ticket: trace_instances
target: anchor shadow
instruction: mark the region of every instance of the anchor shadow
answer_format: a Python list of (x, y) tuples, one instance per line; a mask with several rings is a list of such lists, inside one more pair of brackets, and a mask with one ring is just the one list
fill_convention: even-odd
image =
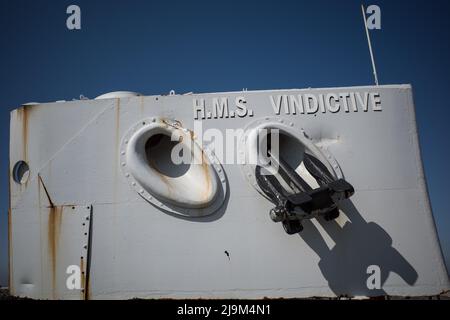
[[(335, 221), (326, 221), (321, 218), (316, 219), (335, 242), (335, 246), (330, 249), (314, 224), (309, 220), (302, 221), (304, 229), (299, 235), (305, 242), (320, 258), (319, 267), (323, 275), (328, 282), (329, 288), (338, 296), (342, 295), (383, 296), (388, 294), (383, 290), (384, 284), (391, 272), (397, 273), (409, 286), (414, 285), (418, 278), (418, 274), (411, 264), (392, 246), (392, 239), (386, 231), (379, 225), (373, 222), (366, 222), (350, 200), (345, 200), (339, 208), (350, 220), (342, 227)], [(368, 279), (372, 273), (368, 273), (367, 267), (375, 265), (380, 268), (381, 289), (369, 289), (367, 285)]]

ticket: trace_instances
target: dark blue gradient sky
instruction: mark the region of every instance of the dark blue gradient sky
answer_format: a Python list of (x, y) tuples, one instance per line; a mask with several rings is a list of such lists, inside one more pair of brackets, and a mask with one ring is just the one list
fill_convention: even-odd
[[(331, 1), (320, 0), (308, 1), (158, 1), (44, 1), (2, 0), (0, 4), (0, 33), (2, 45), (0, 56), (0, 284), (6, 285), (7, 237), (9, 111), (30, 100), (44, 102), (76, 98), (81, 94), (91, 98), (103, 93), (118, 90), (130, 90), (148, 94), (168, 93), (172, 88), (177, 92), (209, 92), (239, 90), (365, 85), (373, 83), (367, 46), (360, 9), (361, 0)], [(371, 32), (380, 80), (382, 84), (412, 83), (414, 90), (422, 153), (435, 219), (448, 266), (450, 261), (449, 169), (449, 136), (447, 126), (450, 114), (449, 96), (450, 90), (450, 1), (393, 1), (362, 1), (366, 4), (378, 4), (382, 11), (382, 30)], [(82, 31), (66, 30), (66, 7), (71, 4), (80, 5), (82, 12)]]

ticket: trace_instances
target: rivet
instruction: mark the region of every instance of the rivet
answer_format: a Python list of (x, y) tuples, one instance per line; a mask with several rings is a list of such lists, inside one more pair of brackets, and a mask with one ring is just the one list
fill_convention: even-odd
[(125, 162), (121, 162), (123, 163), (121, 164), (123, 167), (127, 165), (126, 164)]
[(122, 150), (121, 155), (125, 155), (125, 151), (123, 151)]

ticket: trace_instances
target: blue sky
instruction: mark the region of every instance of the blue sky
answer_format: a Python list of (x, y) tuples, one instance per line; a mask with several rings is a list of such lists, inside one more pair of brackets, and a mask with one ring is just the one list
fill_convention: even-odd
[[(371, 31), (380, 84), (409, 83), (413, 85), (423, 161), (436, 223), (447, 264), (450, 265), (450, 219), (448, 202), (450, 174), (447, 165), (449, 133), (447, 127), (450, 111), (448, 96), (450, 89), (450, 1), (334, 1), (330, 0), (298, 1), (212, 1), (97, 1), (43, 1), (10, 0), (0, 2), (0, 33), (2, 44), (0, 55), (0, 210), (0, 284), (6, 285), (7, 238), (9, 111), (30, 100), (43, 102), (77, 98), (82, 94), (91, 98), (106, 92), (118, 90), (129, 90), (149, 94), (168, 93), (172, 88), (177, 92), (210, 92), (249, 89), (269, 89), (365, 85), (373, 83), (370, 62), (360, 9), (360, 3), (380, 5), (382, 12), (382, 30)], [(66, 27), (66, 7), (71, 4), (80, 5), (82, 14), (82, 30), (70, 32)]]

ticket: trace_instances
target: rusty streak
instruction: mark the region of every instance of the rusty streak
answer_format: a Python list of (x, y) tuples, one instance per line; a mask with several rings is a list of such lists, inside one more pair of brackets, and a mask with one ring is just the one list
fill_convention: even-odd
[(80, 293), (81, 293), (81, 299), (85, 299), (86, 283), (85, 269), (84, 264), (84, 259), (82, 255), (80, 259), (80, 263), (81, 277), (82, 289)]
[(49, 202), (48, 223), (47, 229), (48, 237), (48, 245), (50, 256), (50, 262), (52, 270), (52, 290), (53, 298), (56, 298), (56, 284), (57, 253), (60, 234), (62, 216), (63, 206), (59, 207), (54, 204), (52, 200), (44, 183), (40, 174), (38, 174), (38, 179), (44, 190)]
[(52, 269), (52, 286), (53, 298), (56, 298), (56, 277), (57, 255), (58, 245), (60, 236), (60, 232), (62, 216), (63, 207), (56, 207), (54, 206), (49, 208), (48, 227), (48, 244), (50, 253), (50, 257)]
[(90, 286), (90, 277), (91, 257), (92, 237), (93, 215), (93, 207), (91, 204), (90, 209), (89, 219), (88, 238), (88, 248), (86, 256), (86, 268), (84, 281), (84, 299), (86, 300), (90, 300), (91, 289)]
[(22, 107), (18, 109), (18, 115), (22, 120), (22, 124), (23, 154), (23, 160), (27, 162), (28, 156), (28, 122), (29, 114), (28, 109), (31, 107), (27, 106), (22, 106)]

